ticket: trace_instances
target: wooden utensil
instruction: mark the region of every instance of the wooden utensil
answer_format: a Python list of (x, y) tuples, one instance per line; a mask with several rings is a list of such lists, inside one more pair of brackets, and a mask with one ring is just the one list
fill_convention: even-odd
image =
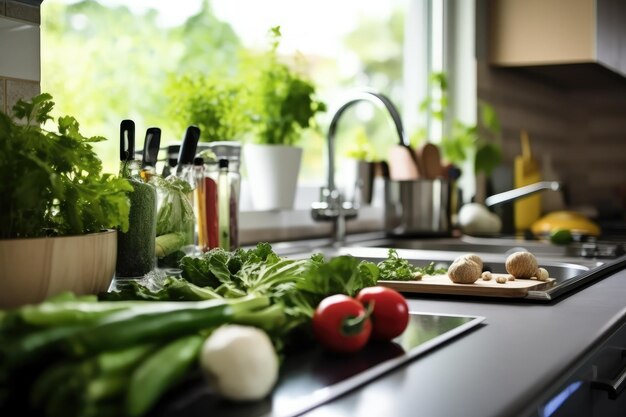
[(414, 157), (418, 172), (419, 176), (419, 177), (423, 178), (425, 177), (424, 172), (424, 165), (422, 159), (421, 150), (417, 148), (411, 148)]
[(405, 145), (395, 145), (390, 148), (388, 158), (389, 174), (391, 179), (397, 181), (415, 180), (419, 178), (419, 171), (413, 154), (411, 148)]
[(430, 143), (426, 143), (421, 149), (421, 160), (423, 168), (422, 172), (424, 178), (429, 179), (435, 179), (443, 175), (443, 171), (441, 162), (441, 158), (439, 149), (437, 145)]

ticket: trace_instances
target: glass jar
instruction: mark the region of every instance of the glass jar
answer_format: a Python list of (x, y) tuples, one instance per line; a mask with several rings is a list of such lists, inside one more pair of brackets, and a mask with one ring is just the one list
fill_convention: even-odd
[(125, 278), (140, 278), (154, 269), (155, 265), (155, 248), (157, 200), (156, 189), (149, 181), (154, 175), (153, 168), (142, 169), (140, 161), (135, 160), (123, 161), (120, 170), (120, 176), (128, 179), (134, 191), (128, 194), (130, 202), (129, 227), (127, 232), (118, 231), (116, 277)]
[[(230, 249), (233, 250), (239, 247), (238, 232), (239, 202), (241, 182), (240, 172), (241, 146), (240, 142), (230, 141), (209, 142), (208, 148), (215, 154), (217, 160), (224, 159), (228, 160), (228, 181), (230, 186), (229, 201), (229, 227)], [(218, 168), (216, 164), (213, 168), (215, 174), (214, 178), (217, 182), (217, 172)]]

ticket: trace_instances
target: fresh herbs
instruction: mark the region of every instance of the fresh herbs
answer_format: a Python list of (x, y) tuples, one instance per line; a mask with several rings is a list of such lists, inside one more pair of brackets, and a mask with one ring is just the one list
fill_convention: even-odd
[(50, 234), (67, 235), (80, 234), (118, 227), (124, 231), (128, 229), (129, 203), (126, 193), (133, 189), (126, 180), (109, 174), (102, 174), (102, 164), (90, 143), (106, 140), (101, 137), (84, 137), (79, 130), (79, 123), (72, 117), (66, 116), (58, 118), (56, 131), (46, 129), (40, 125), (52, 120), (51, 113), (54, 103), (50, 94), (42, 94), (29, 101), (19, 101), (13, 108), (13, 117), (0, 112), (0, 191), (2, 197), (0, 201), (0, 239), (46, 236)]
[(280, 26), (269, 29), (271, 46), (269, 51), (260, 57), (253, 57), (243, 64), (243, 74), (249, 78), (244, 81), (254, 93), (250, 97), (250, 107), (252, 112), (255, 131), (255, 140), (262, 144), (272, 144), (293, 145), (298, 142), (301, 130), (314, 126), (314, 117), (317, 113), (326, 111), (326, 105), (315, 98), (315, 85), (280, 60), (277, 52), (281, 37)]
[(379, 275), (378, 267), (373, 263), (359, 260), (350, 256), (340, 256), (327, 260), (318, 253), (307, 259), (291, 259), (278, 256), (268, 243), (259, 243), (254, 249), (238, 249), (232, 252), (217, 248), (197, 257), (183, 257), (179, 264), (182, 271), (182, 278), (168, 277), (157, 284), (158, 288), (150, 290), (140, 283), (134, 283), (116, 293), (103, 294), (103, 298), (109, 300), (118, 299), (171, 300), (193, 300), (219, 298), (237, 298), (252, 294), (266, 296), (287, 316), (287, 323), (275, 332), (275, 340), (281, 339), (292, 329), (306, 323), (310, 319), (317, 304), (328, 295), (337, 294), (345, 294), (353, 296), (362, 288), (375, 285)]
[(445, 269), (437, 268), (436, 269), (434, 261), (425, 267), (420, 267), (412, 265), (406, 259), (400, 258), (396, 250), (394, 249), (389, 249), (387, 259), (378, 263), (377, 265), (380, 271), (380, 279), (383, 280), (404, 281), (419, 280), (424, 275), (432, 275), (445, 273)]
[(260, 144), (294, 145), (299, 142), (302, 130), (315, 127), (315, 116), (319, 113), (326, 111), (326, 105), (316, 97), (316, 86), (293, 65), (287, 65), (279, 55), (278, 51), (281, 35), (279, 26), (269, 29), (269, 49), (261, 54), (246, 52), (231, 73), (225, 74), (215, 72), (211, 74), (198, 73), (170, 79), (166, 93), (170, 96), (171, 112), (175, 120), (181, 125), (196, 124), (201, 128), (203, 141), (234, 140), (251, 140)]

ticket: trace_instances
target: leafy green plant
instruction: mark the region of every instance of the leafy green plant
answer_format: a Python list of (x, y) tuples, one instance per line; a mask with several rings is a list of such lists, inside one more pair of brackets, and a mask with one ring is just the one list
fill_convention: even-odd
[(101, 161), (93, 150), (91, 143), (106, 140), (102, 137), (84, 137), (79, 130), (79, 123), (72, 117), (66, 116), (58, 118), (57, 131), (49, 130), (39, 126), (53, 119), (50, 115), (54, 105), (50, 94), (42, 94), (29, 101), (19, 101), (13, 108), (13, 117), (0, 111), (0, 192), (3, 197), (0, 201), (0, 238), (38, 237), (52, 234), (65, 235), (80, 234), (118, 227), (125, 232), (128, 228), (129, 202), (126, 193), (132, 191), (132, 187), (126, 180), (110, 174), (103, 174)]
[[(463, 123), (458, 120), (453, 121), (451, 132), (442, 138), (441, 147), (444, 158), (453, 163), (460, 164), (473, 155), (475, 172), (490, 175), (494, 168), (500, 163), (502, 156), (500, 141), (501, 130), (498, 118), (494, 108), (484, 101), (479, 101), (478, 105), (479, 115), (479, 122), (476, 126)], [(420, 105), (420, 111), (424, 112), (429, 110), (434, 119), (440, 122), (444, 122), (449, 104), (448, 99), (448, 84), (446, 75), (442, 73), (433, 73), (430, 80), (433, 90), (439, 93), (436, 98), (432, 95), (426, 98)], [(412, 143), (415, 144), (426, 139), (426, 130), (420, 128), (412, 138)]]
[(254, 141), (263, 144), (274, 144), (293, 145), (299, 142), (301, 130), (316, 126), (314, 116), (318, 113), (326, 111), (326, 105), (315, 97), (316, 88), (313, 83), (284, 63), (280, 61), (277, 51), (281, 36), (280, 27), (276, 26), (270, 30), (271, 47), (266, 53), (260, 56), (249, 57), (242, 63), (242, 76), (243, 82), (251, 91), (249, 104), (252, 114)]
[(190, 124), (196, 124), (201, 130), (201, 141), (207, 142), (229, 140), (242, 140), (252, 127), (252, 119), (247, 104), (249, 92), (248, 88), (236, 78), (226, 79), (222, 76), (197, 74), (170, 79), (166, 89), (167, 95), (171, 98), (169, 106), (171, 116), (181, 131)]

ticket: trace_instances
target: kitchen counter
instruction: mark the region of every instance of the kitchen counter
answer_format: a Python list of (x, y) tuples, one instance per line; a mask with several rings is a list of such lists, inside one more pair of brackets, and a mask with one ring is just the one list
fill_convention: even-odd
[[(484, 325), (392, 372), (338, 399), (311, 411), (306, 416), (353, 416), (357, 417), (382, 416), (473, 416), (480, 417), (545, 415), (538, 412), (538, 408), (561, 391), (568, 379), (592, 352), (626, 320), (626, 270), (622, 270), (559, 301), (548, 304), (496, 300), (408, 297), (411, 310), (433, 313), (471, 315), (487, 317)], [(617, 400), (624, 404), (625, 393)], [(580, 410), (575, 415), (590, 415)], [(599, 395), (606, 399), (606, 394), (600, 391)]]

